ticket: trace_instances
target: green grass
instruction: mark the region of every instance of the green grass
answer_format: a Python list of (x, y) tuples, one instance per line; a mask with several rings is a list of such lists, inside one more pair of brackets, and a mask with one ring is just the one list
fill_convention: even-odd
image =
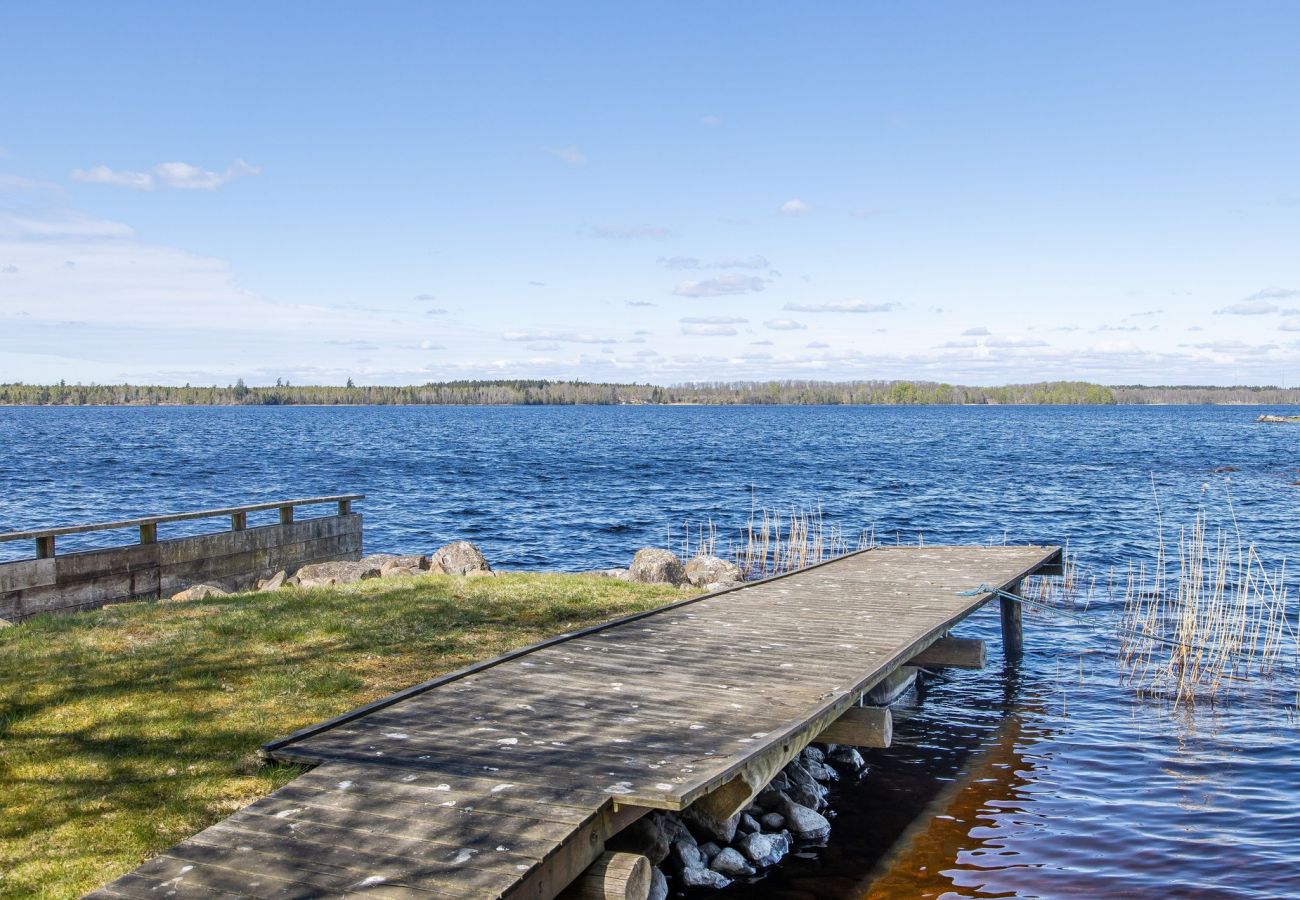
[(202, 601), (122, 604), (87, 613), (39, 617), (0, 632), (0, 897), (73, 897), (94, 888), (292, 779), (301, 769), (260, 764), (255, 750), (268, 740), (449, 670), (561, 632), (663, 604), (686, 595), (669, 587), (584, 576), (513, 574), (493, 578), (429, 577), (374, 580), (344, 587), (229, 596)]

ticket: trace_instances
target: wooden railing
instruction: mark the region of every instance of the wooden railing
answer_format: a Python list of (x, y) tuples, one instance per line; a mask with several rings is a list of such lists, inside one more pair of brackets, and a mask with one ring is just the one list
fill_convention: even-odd
[(57, 536), (130, 528), (139, 528), (139, 544), (157, 544), (157, 526), (162, 523), (229, 516), (232, 530), (239, 531), (247, 529), (247, 514), (275, 509), (279, 510), (279, 520), (281, 524), (293, 523), (295, 507), (337, 502), (339, 516), (351, 513), (351, 502), (364, 499), (364, 494), (346, 494), (289, 500), (189, 512), (150, 516), (110, 522), (73, 525), (0, 533), (0, 542), (35, 539), (37, 559), (51, 558), (55, 556), (55, 540)]

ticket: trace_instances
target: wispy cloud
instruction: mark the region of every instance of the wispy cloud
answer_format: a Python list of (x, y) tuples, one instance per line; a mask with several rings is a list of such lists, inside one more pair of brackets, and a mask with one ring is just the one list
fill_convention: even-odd
[(797, 198), (793, 198), (782, 203), (779, 208), (779, 212), (784, 215), (796, 216), (805, 214), (811, 212), (813, 208), (811, 204), (803, 200)]
[(767, 280), (756, 276), (748, 276), (733, 274), (702, 280), (691, 280), (679, 282), (672, 291), (675, 295), (689, 297), (711, 297), (737, 295), (763, 291), (767, 284)]
[(671, 229), (662, 226), (642, 225), (598, 224), (590, 227), (590, 233), (595, 237), (618, 240), (653, 239), (662, 239), (671, 235)]
[(1276, 313), (1281, 309), (1277, 304), (1266, 299), (1259, 298), (1255, 299), (1247, 299), (1214, 311), (1216, 315), (1262, 315)]
[(814, 341), (805, 345), (807, 349), (829, 349), (830, 345), (829, 343), (818, 341)]
[(684, 324), (697, 324), (728, 325), (745, 324), (749, 321), (744, 317), (727, 316), (710, 316), (706, 317), (683, 317), (680, 321)]
[(122, 187), (137, 190), (150, 191), (162, 188), (185, 190), (214, 190), (240, 177), (260, 174), (261, 169), (238, 159), (223, 172), (212, 171), (180, 161), (159, 163), (147, 171), (115, 170), (103, 164), (87, 169), (76, 169), (70, 174), (73, 179), (81, 182)]
[(626, 301), (626, 305), (630, 307), (653, 307), (657, 305), (653, 302), (642, 300), (634, 300), (630, 301)]
[(962, 333), (962, 336), (971, 337), (989, 336), (991, 333), (987, 327), (981, 326), (966, 328)]
[(547, 147), (542, 149), (547, 153), (571, 166), (584, 166), (587, 162), (587, 157), (577, 146), (573, 145), (559, 148), (553, 148)]
[(501, 335), (503, 340), (514, 342), (535, 342), (539, 341), (587, 344), (613, 344), (618, 342), (615, 338), (598, 336), (588, 333), (543, 329), (539, 330), (507, 331)]
[(891, 302), (883, 303), (870, 303), (863, 301), (840, 301), (814, 304), (806, 303), (786, 303), (783, 308), (788, 311), (841, 313), (879, 313), (888, 312), (898, 308), (899, 304)]
[(1041, 339), (1013, 336), (1011, 337), (994, 337), (987, 340), (984, 346), (997, 349), (1016, 349), (1045, 347), (1049, 344)]
[(802, 330), (806, 328), (805, 325), (789, 318), (777, 318), (768, 320), (763, 323), (767, 329), (785, 331)]
[(700, 336), (734, 336), (739, 333), (734, 326), (719, 324), (692, 323), (683, 325), (681, 331), (683, 335)]
[(698, 258), (685, 256), (662, 257), (657, 261), (667, 269), (686, 270), (717, 269), (745, 269), (758, 270), (770, 268), (770, 264), (766, 258), (760, 255), (745, 257), (725, 257), (706, 262)]

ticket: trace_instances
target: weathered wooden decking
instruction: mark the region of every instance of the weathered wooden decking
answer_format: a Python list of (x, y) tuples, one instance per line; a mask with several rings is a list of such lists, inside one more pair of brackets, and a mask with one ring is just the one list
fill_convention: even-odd
[(665, 608), (571, 635), (438, 679), (268, 745), (271, 758), (317, 765), (289, 785), (182, 843), (92, 895), (98, 897), (437, 897), (552, 897), (601, 854), (606, 840), (649, 808), (679, 809), (745, 781), (765, 780), (875, 685), (990, 598), (959, 594), (982, 584), (1013, 590), (1025, 576), (1060, 563), (1054, 547), (875, 548), (786, 576)]

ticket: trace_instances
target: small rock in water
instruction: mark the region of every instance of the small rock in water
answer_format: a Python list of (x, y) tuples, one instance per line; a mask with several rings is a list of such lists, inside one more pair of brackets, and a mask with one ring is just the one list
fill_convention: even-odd
[(804, 762), (804, 766), (816, 781), (823, 783), (835, 782), (839, 780), (839, 775), (834, 769), (823, 762), (817, 762), (809, 760)]
[(814, 809), (821, 809), (825, 804), (825, 789), (815, 783), (811, 785), (800, 784), (792, 787), (788, 793), (788, 797), (796, 803)]
[(774, 812), (770, 812), (763, 815), (760, 820), (763, 830), (771, 832), (779, 832), (784, 828), (785, 822), (784, 817), (778, 813)]
[(736, 846), (756, 867), (763, 868), (774, 865), (782, 859), (790, 849), (790, 835), (784, 832), (773, 834), (764, 834), (756, 833), (745, 836), (738, 841)]
[(838, 747), (829, 754), (828, 760), (832, 763), (857, 773), (866, 766), (865, 761), (857, 749), (852, 747)]
[(732, 881), (716, 871), (701, 866), (683, 869), (679, 875), (681, 883), (686, 887), (710, 887), (720, 889), (729, 886)]
[(824, 842), (829, 836), (831, 827), (829, 820), (814, 810), (800, 804), (788, 800), (780, 807), (780, 812), (785, 818), (787, 826), (794, 836), (802, 841), (813, 842)]
[(648, 900), (667, 900), (669, 893), (668, 883), (664, 874), (659, 868), (653, 868), (651, 872), (651, 883), (648, 896)]
[(737, 830), (747, 833), (753, 833), (761, 830), (761, 826), (754, 816), (748, 813), (742, 813), (739, 825)]
[(684, 839), (678, 839), (672, 843), (670, 858), (675, 864), (677, 868), (685, 870), (704, 868), (706, 861), (698, 846)]
[(754, 874), (754, 868), (748, 864), (745, 857), (736, 849), (728, 847), (719, 851), (711, 861), (710, 866), (713, 870), (731, 878), (739, 877)]
[(824, 763), (826, 760), (826, 756), (820, 749), (813, 745), (809, 745), (801, 752), (804, 760), (817, 763)]

